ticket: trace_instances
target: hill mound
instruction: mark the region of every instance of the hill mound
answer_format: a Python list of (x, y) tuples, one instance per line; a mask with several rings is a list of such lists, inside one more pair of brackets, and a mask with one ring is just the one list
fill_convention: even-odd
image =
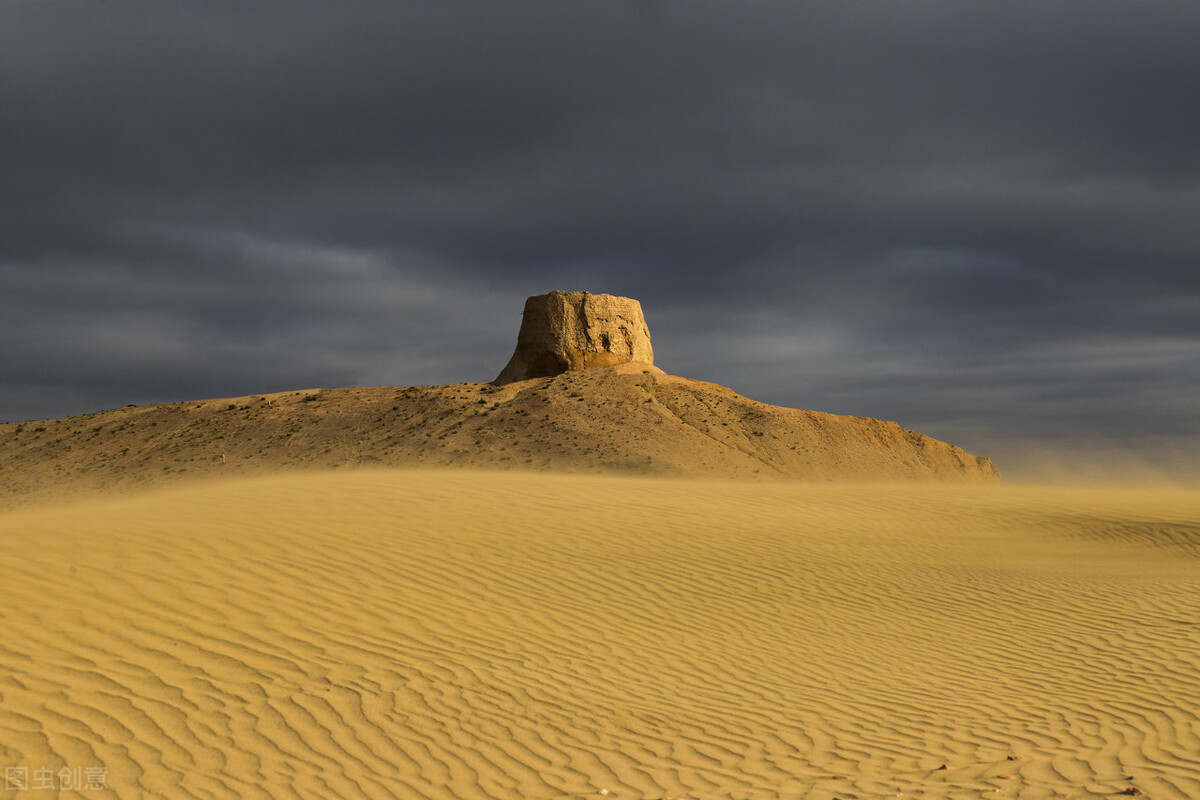
[(504, 384), (464, 383), (434, 386), (323, 389), (117, 409), (62, 419), (0, 425), (0, 495), (7, 504), (47, 492), (88, 491), (204, 477), (355, 465), (431, 466), (625, 473), (674, 477), (827, 480), (995, 480), (1000, 476), (989, 460), (890, 422), (778, 407), (750, 400), (722, 386), (673, 376), (645, 363), (624, 363)]

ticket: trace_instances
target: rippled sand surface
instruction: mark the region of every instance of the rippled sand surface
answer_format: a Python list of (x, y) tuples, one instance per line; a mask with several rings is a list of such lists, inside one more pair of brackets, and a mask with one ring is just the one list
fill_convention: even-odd
[[(772, 485), (436, 471), (364, 471), (293, 475), (189, 487), (1, 515), (3, 637), (0, 641), (0, 768), (25, 771), (100, 768), (105, 786), (62, 796), (138, 798), (763, 798), (1106, 798), (1137, 790), (1156, 800), (1200, 797), (1200, 493), (961, 486)], [(8, 788), (0, 797), (50, 797), (56, 791)]]

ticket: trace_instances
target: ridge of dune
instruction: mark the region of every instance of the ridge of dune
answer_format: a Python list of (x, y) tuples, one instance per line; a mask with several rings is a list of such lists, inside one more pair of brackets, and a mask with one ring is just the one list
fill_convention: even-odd
[(996, 480), (1000, 475), (990, 461), (891, 422), (773, 406), (753, 401), (721, 386), (671, 375), (649, 365), (628, 363), (497, 385), (464, 383), (436, 386), (321, 389), (115, 409), (76, 417), (0, 425), (0, 502), (11, 503), (49, 493), (148, 486), (202, 477), (233, 476), (300, 468), (328, 468), (352, 465), (433, 466), (620, 473), (676, 477), (823, 480)]
[(263, 476), (0, 514), (0, 538), (5, 544), (5, 602), (0, 605), (0, 768), (11, 769), (103, 768), (107, 789), (80, 793), (97, 798), (383, 798), (571, 800), (923, 798), (1106, 798), (1137, 792), (1158, 800), (1200, 797), (1200, 636), (1200, 494), (1193, 492), (1094, 492), (981, 485), (752, 483), (466, 471), (388, 469)]

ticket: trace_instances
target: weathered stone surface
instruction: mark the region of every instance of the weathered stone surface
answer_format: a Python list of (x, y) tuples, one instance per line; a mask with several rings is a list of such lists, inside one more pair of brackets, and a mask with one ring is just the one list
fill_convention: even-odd
[(547, 294), (529, 297), (526, 302), (516, 348), (511, 360), (493, 383), (500, 384), (555, 375), (565, 372), (632, 362), (653, 365), (650, 337), (639, 302), (634, 299), (603, 294), (554, 291)]

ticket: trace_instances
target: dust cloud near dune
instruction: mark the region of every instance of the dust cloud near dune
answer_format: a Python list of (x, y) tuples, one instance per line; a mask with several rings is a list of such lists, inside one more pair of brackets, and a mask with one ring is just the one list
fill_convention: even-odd
[(1027, 485), (1067, 486), (1154, 489), (1159, 488), (1188, 488), (1200, 486), (1200, 440), (1189, 440), (1185, 437), (1126, 441), (1092, 437), (1076, 441), (1056, 442), (1053, 446), (1023, 438), (994, 443), (990, 451), (1003, 466), (1005, 482)]
[[(0, 760), (8, 777), (60, 781), (86, 770), (95, 785), (78, 796), (191, 798), (660, 798), (1107, 797), (1139, 791), (1154, 799), (1200, 797), (1200, 492), (1096, 491), (990, 485), (791, 484), (394, 469), (287, 474), (184, 486), (0, 515), (5, 552), (0, 659)], [(13, 789), (5, 797), (47, 796)]]

